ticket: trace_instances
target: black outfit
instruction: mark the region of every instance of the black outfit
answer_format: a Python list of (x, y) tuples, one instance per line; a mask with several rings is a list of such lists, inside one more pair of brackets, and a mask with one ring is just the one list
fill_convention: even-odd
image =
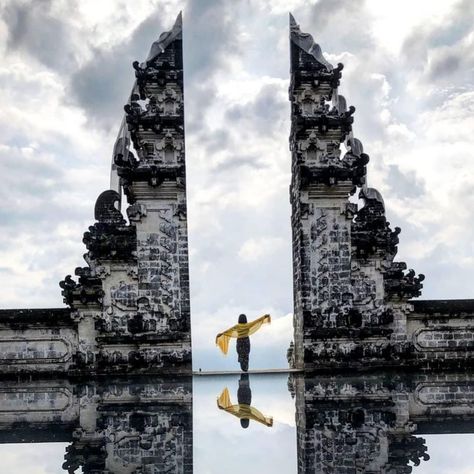
[(238, 355), (238, 361), (240, 364), (242, 371), (247, 372), (249, 367), (250, 340), (250, 337), (238, 338), (236, 342), (236, 347)]
[[(238, 356), (238, 361), (241, 367), (241, 371), (247, 372), (249, 367), (250, 340), (249, 336), (242, 338), (238, 338), (236, 342), (236, 348)], [(247, 318), (245, 314), (240, 314), (238, 320), (238, 324), (247, 324)]]
[[(237, 393), (238, 404), (251, 405), (252, 394), (249, 383), (249, 374), (242, 374), (239, 381), (239, 387)], [(240, 421), (242, 428), (247, 428), (249, 425), (249, 418), (242, 418)]]

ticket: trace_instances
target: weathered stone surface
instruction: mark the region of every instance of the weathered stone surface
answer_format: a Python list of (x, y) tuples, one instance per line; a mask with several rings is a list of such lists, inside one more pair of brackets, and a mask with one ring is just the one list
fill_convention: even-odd
[(71, 310), (66, 308), (58, 309), (36, 309), (0, 310), (0, 375), (34, 372), (42, 373), (69, 370), (74, 364), (74, 356), (78, 343), (77, 326), (71, 317)]
[(472, 402), (474, 391), (474, 378), (468, 373), (409, 374), (401, 372), (381, 372), (361, 377), (344, 375), (328, 377), (290, 376), (289, 383), (290, 391), (296, 399), (296, 415), (298, 454), (298, 472), (302, 474), (319, 473), (349, 474), (354, 472), (407, 474), (412, 472), (411, 461), (415, 466), (430, 459), (423, 439), (414, 435), (440, 433), (457, 433), (472, 429), (474, 425), (474, 410)]
[[(291, 366), (309, 370), (331, 370), (348, 367), (366, 369), (381, 366), (451, 366), (470, 365), (474, 360), (474, 350), (471, 337), (474, 333), (474, 312), (472, 306), (464, 316), (464, 324), (446, 314), (455, 312), (456, 302), (439, 305), (443, 323), (428, 314), (421, 320), (411, 299), (421, 295), (423, 275), (418, 275), (403, 262), (395, 262), (400, 229), (392, 229), (386, 219), (384, 202), (380, 192), (365, 185), (367, 157), (360, 141), (353, 136), (352, 128), (354, 107), (347, 107), (345, 98), (337, 93), (343, 65), (332, 68), (311, 36), (300, 31), (294, 19), (290, 17), (291, 78), (289, 91), (292, 123), (290, 138), (290, 149), (292, 153), (292, 179), (290, 189), (290, 199), (292, 207), (294, 308), (294, 343), (288, 351), (288, 359)], [(348, 199), (357, 192), (362, 205), (358, 206)], [(341, 146), (347, 150), (342, 155)]]
[(75, 382), (63, 379), (0, 382), (0, 443), (66, 441), (71, 443), (66, 450), (63, 468), (72, 473), (81, 468), (84, 473), (150, 474), (158, 472), (170, 472), (178, 474), (192, 474), (192, 377), (174, 378), (149, 378), (124, 378), (99, 381)]
[[(125, 116), (114, 151), (114, 170), (120, 178), (118, 190), (106, 190), (98, 197), (95, 207), (95, 222), (84, 235), (86, 267), (75, 269), (77, 281), (68, 274), (60, 284), (64, 301), (71, 309), (35, 311), (26, 314), (24, 310), (0, 314), (0, 373), (48, 371), (80, 374), (111, 373), (189, 373), (191, 369), (191, 339), (185, 174), (182, 42), (181, 21), (180, 15), (171, 32), (164, 33), (152, 46), (148, 59), (143, 63), (134, 63), (137, 80), (125, 109)], [(121, 212), (121, 190), (128, 197), (127, 222)]]

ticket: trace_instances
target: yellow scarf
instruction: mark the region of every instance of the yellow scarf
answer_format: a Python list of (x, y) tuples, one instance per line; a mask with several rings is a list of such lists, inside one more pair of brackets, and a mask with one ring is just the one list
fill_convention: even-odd
[(243, 404), (233, 405), (231, 404), (229, 392), (227, 388), (225, 388), (217, 400), (218, 408), (223, 410), (241, 419), (243, 418), (256, 421), (263, 424), (268, 427), (272, 427), (273, 423), (273, 418), (264, 416), (260, 411), (253, 407), (249, 405)]
[(271, 323), (271, 316), (267, 314), (253, 321), (246, 323), (239, 323), (235, 325), (223, 332), (218, 334), (216, 337), (216, 343), (224, 354), (228, 353), (229, 342), (231, 337), (238, 338), (248, 337), (248, 336), (253, 334), (265, 323)]

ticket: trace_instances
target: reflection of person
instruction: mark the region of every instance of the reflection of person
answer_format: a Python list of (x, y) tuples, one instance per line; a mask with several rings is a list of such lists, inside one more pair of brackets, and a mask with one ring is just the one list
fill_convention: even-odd
[(268, 427), (273, 426), (273, 418), (264, 416), (259, 410), (251, 406), (252, 395), (249, 383), (249, 378), (248, 374), (242, 374), (239, 382), (239, 386), (237, 394), (238, 401), (238, 405), (232, 405), (228, 389), (226, 387), (222, 392), (217, 401), (218, 408), (227, 412), (239, 418), (242, 428), (247, 428), (251, 420), (261, 423)]
[(249, 336), (255, 333), (263, 324), (271, 322), (271, 317), (267, 314), (251, 322), (247, 322), (247, 318), (245, 314), (241, 314), (238, 320), (238, 324), (233, 326), (225, 331), (216, 335), (216, 343), (224, 354), (228, 354), (228, 348), (230, 340), (232, 337), (237, 339), (236, 346), (238, 356), (238, 360), (243, 371), (248, 371), (250, 347), (250, 340)]
[[(244, 405), (251, 406), (252, 394), (249, 382), (249, 378), (248, 374), (242, 374), (239, 381), (239, 387), (237, 393), (238, 405)], [(242, 428), (248, 428), (250, 419), (246, 418), (241, 418), (240, 421)], [(248, 364), (248, 354), (247, 356), (247, 366)], [(242, 338), (245, 339), (250, 339), (248, 338)], [(239, 341), (237, 339), (237, 344)], [(250, 340), (249, 345), (250, 347)]]

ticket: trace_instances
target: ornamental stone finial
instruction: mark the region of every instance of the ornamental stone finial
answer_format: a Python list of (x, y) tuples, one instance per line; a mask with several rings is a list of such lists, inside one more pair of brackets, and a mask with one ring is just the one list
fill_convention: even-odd
[(158, 55), (164, 52), (167, 47), (176, 39), (181, 39), (182, 31), (182, 12), (180, 11), (171, 30), (170, 31), (161, 33), (158, 40), (152, 43), (149, 54), (145, 62), (140, 65), (143, 68), (145, 68), (147, 64), (151, 63)]
[(120, 195), (114, 190), (106, 190), (100, 194), (96, 201), (94, 214), (97, 221), (103, 223), (124, 225), (125, 221), (120, 211), (115, 207), (116, 203), (120, 203)]
[(301, 32), (300, 28), (295, 19), (293, 15), (290, 12), (289, 15), (290, 41), (297, 45), (300, 48), (308, 54), (312, 56), (320, 65), (327, 69), (328, 72), (333, 70), (333, 66), (324, 58), (321, 48), (314, 40), (311, 34)]
[(384, 210), (385, 210), (385, 206), (383, 198), (380, 192), (374, 188), (371, 188), (364, 185), (364, 187), (363, 185), (359, 194), (359, 198), (364, 200), (365, 202), (370, 201), (375, 201), (381, 204), (382, 205)]

